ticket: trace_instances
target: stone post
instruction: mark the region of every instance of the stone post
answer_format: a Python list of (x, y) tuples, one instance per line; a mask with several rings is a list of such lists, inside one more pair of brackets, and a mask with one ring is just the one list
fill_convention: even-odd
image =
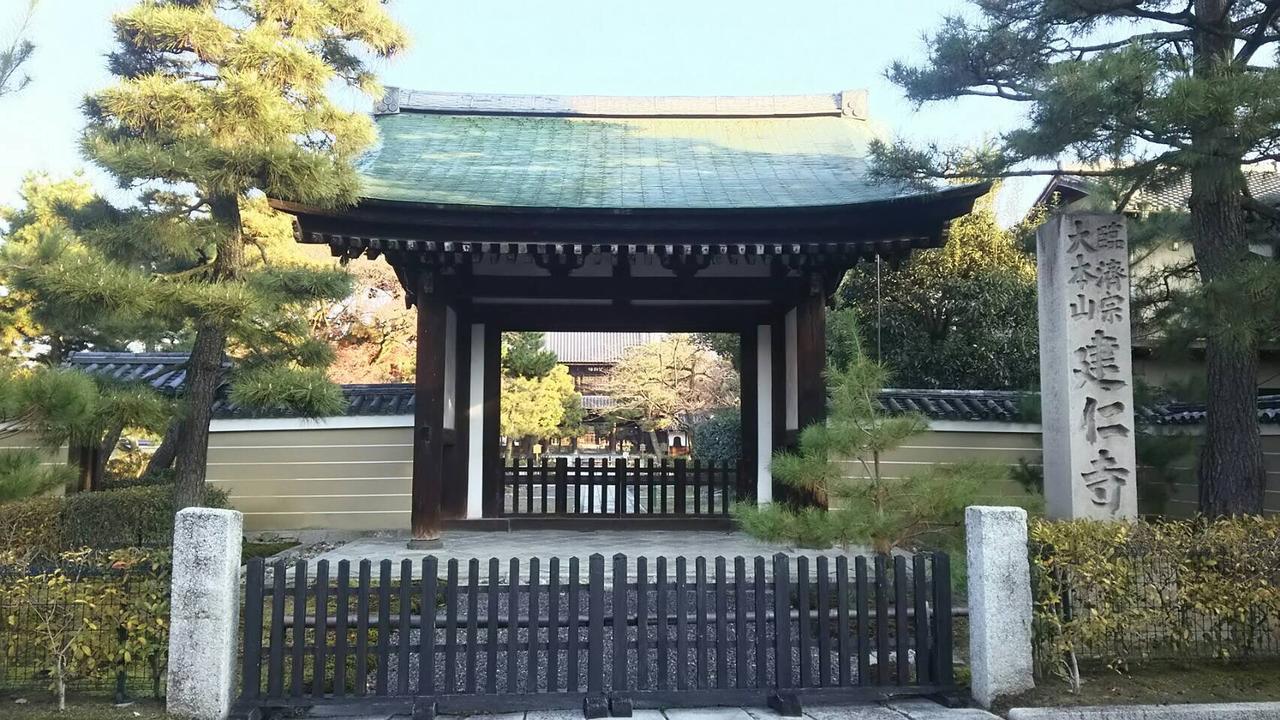
[(1037, 231), (1043, 466), (1047, 515), (1056, 518), (1128, 519), (1137, 516), (1128, 253), (1125, 220), (1119, 215), (1071, 213), (1051, 216)]
[(971, 686), (973, 698), (988, 709), (996, 698), (1034, 688), (1032, 653), (1032, 603), (1028, 554), (1027, 513), (1020, 507), (966, 507), (965, 516), (969, 591)]
[(235, 682), (240, 596), (239, 576), (243, 530), (242, 514), (238, 511), (192, 507), (177, 512), (174, 531), (167, 697), (167, 709), (170, 714), (198, 720), (222, 720), (230, 711)]

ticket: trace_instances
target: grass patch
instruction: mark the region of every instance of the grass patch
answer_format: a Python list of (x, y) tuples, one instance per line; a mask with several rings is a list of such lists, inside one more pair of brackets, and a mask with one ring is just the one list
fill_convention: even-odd
[(244, 562), (256, 558), (266, 558), (288, 549), (299, 545), (298, 541), (288, 540), (281, 540), (269, 542), (254, 542), (244, 541), (242, 548), (242, 561)]
[(15, 696), (0, 697), (0, 717), (10, 720), (167, 720), (163, 703), (154, 701), (141, 701), (122, 707), (115, 707), (110, 701), (99, 698), (83, 698), (69, 697), (67, 701), (67, 710), (59, 713), (56, 702), (50, 702), (43, 698), (28, 698), (29, 702), (22, 704), (15, 703)]
[(1002, 711), (1016, 707), (1159, 704), (1280, 701), (1280, 659), (1242, 663), (1225, 663), (1217, 661), (1204, 661), (1181, 663), (1151, 663), (1133, 668), (1127, 675), (1102, 668), (1083, 671), (1084, 681), (1079, 693), (1071, 693), (1066, 681), (1056, 678), (1039, 681), (1037, 689), (999, 701), (998, 708)]

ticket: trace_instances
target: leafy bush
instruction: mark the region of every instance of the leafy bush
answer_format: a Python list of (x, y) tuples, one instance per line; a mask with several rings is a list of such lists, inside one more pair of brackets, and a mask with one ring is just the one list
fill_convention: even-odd
[[(141, 486), (96, 492), (79, 493), (62, 498), (43, 498), (23, 501), (0, 506), (0, 540), (7, 541), (0, 554), (11, 563), (35, 556), (52, 557), (64, 551), (88, 547), (100, 549), (131, 547), (161, 547), (171, 544), (174, 512), (174, 485)], [(207, 492), (205, 505), (212, 507), (228, 507), (226, 492), (211, 488)]]
[(81, 679), (102, 681), (120, 672), (151, 678), (153, 696), (160, 697), (168, 644), (170, 563), (168, 551), (127, 549), (104, 553), (87, 550), (63, 553), (40, 565), (0, 568), (0, 605), (6, 609), (0, 620), (6, 632), (0, 634), (0, 650), (7, 663), (9, 680), (21, 685), (46, 682), (64, 707), (67, 685)]
[(726, 408), (696, 423), (692, 430), (692, 454), (694, 458), (706, 462), (722, 463), (727, 462), (736, 463), (742, 460), (741, 437), (741, 421), (739, 411), (735, 408)]
[(1249, 516), (1211, 521), (1201, 519), (1162, 522), (1106, 523), (1090, 521), (1033, 521), (1030, 528), (1038, 670), (1058, 673), (1078, 688), (1080, 659), (1095, 659), (1117, 668), (1152, 658), (1212, 657), (1235, 660), (1260, 653), (1265, 642), (1274, 654), (1274, 636), (1280, 624), (1280, 519)]
[(60, 524), (58, 520), (62, 499), (57, 497), (41, 497), (0, 505), (0, 564), (35, 554), (52, 554), (61, 546)]

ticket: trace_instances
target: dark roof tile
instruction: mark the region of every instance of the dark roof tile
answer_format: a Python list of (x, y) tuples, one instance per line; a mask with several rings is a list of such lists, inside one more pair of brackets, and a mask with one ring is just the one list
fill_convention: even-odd
[[(1018, 422), (1038, 422), (1039, 394), (1032, 392), (984, 390), (908, 389), (887, 388), (879, 395), (879, 404), (888, 413), (916, 412), (935, 420)], [(135, 353), (79, 352), (72, 355), (67, 365), (124, 381), (147, 380), (161, 392), (178, 393), (185, 376), (186, 353)], [(346, 416), (408, 415), (414, 412), (414, 392), (412, 384), (364, 384), (342, 386), (348, 405)], [(1138, 409), (1145, 422), (1163, 425), (1194, 425), (1204, 422), (1205, 412), (1203, 406), (1185, 403), (1164, 403)], [(1280, 394), (1259, 397), (1259, 420), (1265, 424), (1280, 424)], [(215, 404), (216, 417), (282, 417), (280, 413), (247, 411), (233, 406), (224, 399)], [(603, 409), (610, 406), (609, 398), (587, 394), (583, 400), (587, 409)]]

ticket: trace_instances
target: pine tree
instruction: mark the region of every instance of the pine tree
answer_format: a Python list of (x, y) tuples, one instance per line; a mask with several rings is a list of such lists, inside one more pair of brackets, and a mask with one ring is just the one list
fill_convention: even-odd
[(244, 203), (261, 194), (321, 206), (340, 206), (355, 201), (359, 182), (351, 162), (374, 138), (372, 123), (365, 115), (344, 110), (329, 97), (330, 84), (340, 81), (371, 95), (379, 88), (360, 53), (391, 57), (407, 40), (377, 0), (146, 0), (112, 19), (118, 43), (108, 62), (117, 83), (85, 100), (88, 127), (82, 143), (86, 155), (117, 178), (122, 185), (144, 187), (141, 206), (122, 211), (116, 225), (122, 253), (142, 263), (150, 250), (167, 260), (182, 258), (188, 267), (169, 274), (150, 300), (182, 317), (194, 332), (185, 391), (186, 408), (176, 456), (178, 507), (200, 503), (203, 494), (209, 423), (229, 341), (237, 337), (246, 361), (233, 379), (233, 400), (297, 405), (330, 411), (336, 394), (321, 370), (333, 354), (293, 316), (272, 314), (273, 307), (341, 298), (350, 291), (346, 277), (328, 269), (253, 263), (253, 257), (267, 257), (245, 231)]
[(0, 49), (0, 98), (18, 92), (30, 84), (31, 78), (23, 70), (34, 53), (35, 45), (26, 35), (29, 23), (39, 0), (28, 0), (26, 7), (20, 19), (17, 29), (7, 45)]
[(803, 496), (827, 498), (831, 509), (773, 503), (765, 507), (743, 504), (735, 507), (734, 515), (748, 533), (771, 541), (788, 541), (804, 547), (867, 545), (879, 553), (930, 546), (951, 548), (957, 542), (956, 530), (962, 525), (964, 509), (1000, 471), (979, 465), (935, 466), (926, 471), (899, 478), (886, 477), (880, 465), (883, 455), (929, 427), (925, 418), (917, 414), (888, 415), (881, 410), (877, 398), (886, 376), (885, 369), (862, 353), (853, 314), (848, 310), (831, 313), (828, 326), (845, 328), (837, 334), (849, 344), (828, 367), (829, 419), (803, 428), (797, 450), (775, 452), (770, 467), (774, 480), (801, 491)]
[(978, 19), (951, 17), (927, 40), (930, 55), (922, 66), (895, 63), (887, 73), (917, 103), (973, 96), (1000, 98), (1026, 108), (1028, 124), (1005, 134), (983, 152), (882, 143), (873, 148), (878, 173), (917, 180), (1062, 173), (1035, 163), (1064, 159), (1085, 166), (1071, 174), (1113, 177), (1127, 186), (1126, 199), (1139, 188), (1161, 188), (1186, 179), (1190, 184), (1191, 240), (1210, 322), (1206, 326), (1206, 376), (1209, 391), (1205, 441), (1199, 464), (1200, 510), (1210, 515), (1262, 512), (1265, 476), (1256, 409), (1256, 378), (1262, 329), (1276, 330), (1275, 308), (1261, 308), (1266, 322), (1238, 311), (1256, 297), (1275, 297), (1280, 269), (1249, 252), (1247, 221), (1252, 214), (1275, 221), (1280, 212), (1250, 196), (1241, 167), (1280, 159), (1280, 71), (1271, 60), (1280, 44), (1280, 2), (1227, 0), (1012, 0), (1005, 2), (974, 1)]
[(544, 334), (539, 332), (514, 332), (503, 335), (503, 367), (506, 374), (514, 377), (535, 378), (544, 377), (554, 369), (558, 361), (556, 353), (544, 347)]

